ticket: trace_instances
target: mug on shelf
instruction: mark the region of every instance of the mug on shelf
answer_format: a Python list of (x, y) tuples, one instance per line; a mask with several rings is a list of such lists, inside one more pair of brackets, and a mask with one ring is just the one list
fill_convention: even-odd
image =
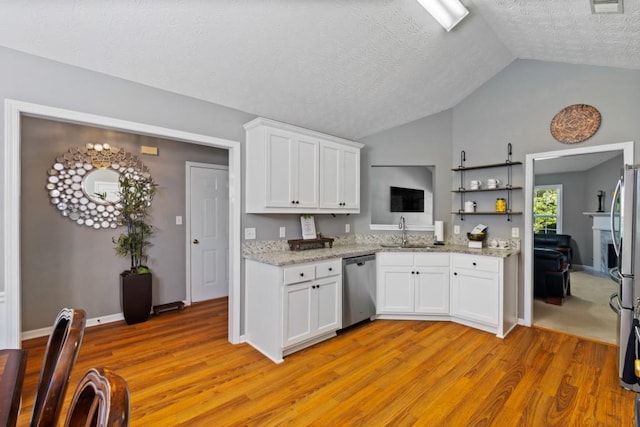
[(470, 183), (470, 189), (473, 190), (479, 190), (482, 185), (482, 181), (478, 180), (471, 180)]
[(493, 179), (493, 178), (487, 180), (487, 188), (490, 189), (494, 189), (498, 188), (500, 184), (500, 180), (498, 179)]
[(476, 207), (477, 205), (475, 201), (466, 201), (464, 205), (464, 211), (468, 213), (472, 213), (476, 211)]

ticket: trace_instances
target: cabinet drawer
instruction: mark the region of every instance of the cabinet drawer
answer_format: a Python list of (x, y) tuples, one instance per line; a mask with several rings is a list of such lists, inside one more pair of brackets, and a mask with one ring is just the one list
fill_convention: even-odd
[(387, 266), (413, 266), (414, 261), (414, 257), (413, 253), (386, 252), (376, 254), (376, 261), (378, 265)]
[(341, 260), (333, 260), (333, 261), (318, 263), (315, 267), (315, 277), (320, 278), (338, 275), (341, 274), (342, 262)]
[(463, 255), (454, 255), (453, 260), (453, 268), (460, 268), (498, 273), (500, 270), (500, 259), (498, 258), (485, 256)]
[(315, 279), (315, 265), (301, 265), (303, 266), (290, 267), (284, 270), (284, 285), (303, 282)]
[(415, 255), (415, 266), (434, 267), (448, 267), (450, 264), (450, 253), (421, 253), (417, 252)]

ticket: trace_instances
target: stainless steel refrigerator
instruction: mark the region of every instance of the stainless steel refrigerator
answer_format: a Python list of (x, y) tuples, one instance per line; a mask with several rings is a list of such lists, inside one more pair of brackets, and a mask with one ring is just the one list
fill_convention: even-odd
[[(612, 198), (611, 211), (611, 229), (613, 244), (617, 257), (617, 266), (610, 270), (610, 275), (619, 285), (618, 291), (611, 295), (609, 305), (619, 316), (619, 374), (622, 387), (640, 392), (640, 384), (634, 370), (635, 359), (640, 359), (640, 327), (639, 323), (640, 309), (640, 251), (636, 250), (635, 243), (639, 241), (640, 235), (639, 219), (640, 213), (640, 165), (625, 165), (623, 175), (618, 182)], [(638, 281), (634, 278), (638, 274)]]

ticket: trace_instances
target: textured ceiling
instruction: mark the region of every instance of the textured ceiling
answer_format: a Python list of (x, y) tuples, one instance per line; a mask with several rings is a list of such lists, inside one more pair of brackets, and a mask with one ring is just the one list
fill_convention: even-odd
[(627, 0), (624, 15), (591, 15), (588, 0), (462, 0), (472, 13), (449, 34), (414, 0), (123, 0), (107, 2), (100, 0), (0, 0), (0, 45), (271, 118), (348, 138), (360, 138), (452, 107), (517, 58), (523, 58), (640, 69), (640, 19), (637, 0)]

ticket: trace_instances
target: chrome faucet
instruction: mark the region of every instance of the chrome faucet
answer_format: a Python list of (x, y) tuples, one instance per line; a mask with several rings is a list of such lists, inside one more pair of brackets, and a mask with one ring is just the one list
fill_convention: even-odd
[(400, 219), (399, 225), (398, 225), (400, 230), (402, 230), (402, 241), (401, 245), (404, 246), (409, 242), (407, 242), (406, 229), (406, 225), (404, 216), (401, 216)]

